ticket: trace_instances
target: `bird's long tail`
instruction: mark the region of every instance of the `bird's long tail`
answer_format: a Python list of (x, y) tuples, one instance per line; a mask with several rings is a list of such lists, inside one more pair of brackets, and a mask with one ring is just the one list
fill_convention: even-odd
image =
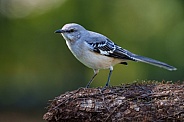
[(160, 67), (164, 68), (171, 71), (173, 70), (177, 70), (178, 69), (174, 67), (163, 62), (158, 61), (153, 59), (142, 56), (137, 55), (133, 54), (135, 55), (132, 55), (132, 58), (136, 61), (138, 61), (146, 63)]

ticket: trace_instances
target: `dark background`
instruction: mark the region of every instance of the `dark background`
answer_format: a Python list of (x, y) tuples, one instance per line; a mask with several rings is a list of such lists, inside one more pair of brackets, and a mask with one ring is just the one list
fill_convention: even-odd
[[(160, 81), (164, 80), (175, 81), (184, 81), (184, 64), (184, 4), (183, 0), (122, 0), (54, 0), (50, 1), (40, 0), (0, 0), (0, 87), (0, 121), (9, 122), (9, 121), (20, 122), (33, 122), (31, 121), (43, 122), (42, 117), (45, 112), (48, 101), (64, 92), (77, 89), (86, 85), (94, 72), (76, 60), (67, 47), (64, 40), (60, 35), (54, 34), (54, 31), (62, 27), (64, 24), (73, 22), (81, 24), (87, 29), (101, 33), (105, 35), (122, 47), (135, 53), (162, 61), (177, 67), (178, 70), (172, 72), (167, 70), (142, 63), (129, 62), (129, 66), (119, 65), (115, 66), (111, 80), (111, 85), (118, 85), (122, 83), (132, 83), (136, 81), (147, 81), (151, 80)], [(106, 82), (109, 70), (101, 70), (91, 87), (103, 86)]]

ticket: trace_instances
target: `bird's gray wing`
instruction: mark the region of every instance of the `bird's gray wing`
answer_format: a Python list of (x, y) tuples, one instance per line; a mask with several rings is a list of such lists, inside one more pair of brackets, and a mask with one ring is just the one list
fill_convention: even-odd
[(132, 56), (133, 54), (134, 56), (134, 54), (124, 49), (117, 45), (109, 39), (105, 37), (104, 38), (102, 37), (94, 37), (90, 38), (87, 38), (91, 40), (86, 40), (86, 41), (89, 45), (91, 50), (102, 55), (103, 55), (115, 58), (126, 60), (132, 60), (136, 61), (135, 60)]

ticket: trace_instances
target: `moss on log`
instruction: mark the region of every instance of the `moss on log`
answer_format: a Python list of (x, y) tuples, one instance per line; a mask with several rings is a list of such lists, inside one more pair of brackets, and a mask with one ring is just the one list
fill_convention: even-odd
[(151, 82), (147, 83), (141, 83), (127, 84), (119, 86), (108, 87), (104, 89), (98, 88), (82, 88), (60, 95), (50, 102), (50, 104), (47, 109), (49, 110), (43, 117), (43, 119), (49, 122), (77, 121), (84, 122), (82, 121), (89, 122), (87, 121), (96, 122), (100, 122), (105, 121), (109, 122), (114, 121), (142, 121), (146, 122), (155, 121), (184, 121), (184, 83), (160, 83)]

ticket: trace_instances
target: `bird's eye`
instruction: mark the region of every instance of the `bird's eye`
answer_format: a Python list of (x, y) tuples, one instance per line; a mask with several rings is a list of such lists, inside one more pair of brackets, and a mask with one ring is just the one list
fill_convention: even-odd
[(70, 32), (74, 32), (76, 30), (72, 29), (71, 28)]

